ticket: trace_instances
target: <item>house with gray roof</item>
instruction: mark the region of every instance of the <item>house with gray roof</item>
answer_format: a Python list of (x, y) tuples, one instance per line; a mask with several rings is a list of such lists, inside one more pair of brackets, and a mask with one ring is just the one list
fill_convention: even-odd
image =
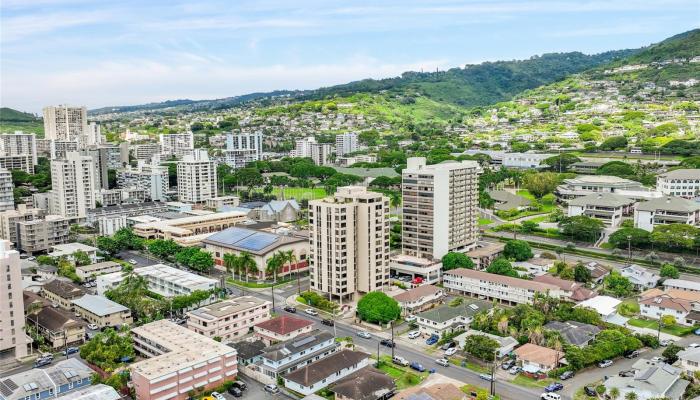
[(424, 335), (431, 335), (435, 334), (441, 336), (445, 333), (449, 333), (468, 328), (474, 316), (478, 313), (492, 309), (492, 304), (484, 301), (469, 299), (464, 298), (461, 304), (454, 306), (447, 304), (423, 312), (416, 315), (416, 322), (419, 328), (420, 333)]
[(497, 357), (502, 358), (514, 350), (520, 343), (514, 338), (510, 336), (499, 336), (480, 331), (470, 329), (455, 338), (454, 340), (458, 345), (459, 348), (464, 348), (464, 346), (468, 337), (476, 335), (485, 336), (495, 341), (499, 344), (497, 351)]
[(552, 321), (543, 326), (544, 328), (550, 330), (558, 332), (564, 340), (568, 343), (578, 347), (583, 347), (589, 344), (601, 330), (600, 328), (594, 325), (582, 323), (575, 321), (568, 321), (564, 322), (558, 321)]
[(685, 224), (695, 226), (700, 225), (700, 203), (679, 197), (673, 197), (667, 196), (640, 203), (636, 208), (634, 216), (635, 227), (643, 229), (651, 232), (656, 225), (675, 224)]
[(640, 266), (635, 264), (631, 264), (620, 269), (620, 274), (625, 277), (628, 278), (634, 287), (634, 289), (639, 291), (649, 289), (655, 287), (660, 279), (660, 276), (652, 272), (651, 272)]
[(665, 195), (681, 197), (689, 199), (700, 195), (700, 169), (678, 169), (657, 175), (656, 189)]
[(635, 393), (638, 400), (646, 400), (654, 398), (666, 398), (672, 400), (680, 400), (690, 382), (681, 378), (682, 369), (671, 366), (665, 363), (659, 363), (644, 359), (640, 359), (631, 367), (634, 372), (634, 376), (625, 377), (617, 376), (610, 377), (605, 383), (605, 387), (608, 392), (614, 387), (619, 390), (619, 398), (624, 399), (628, 393)]
[(393, 378), (378, 370), (372, 367), (367, 366), (348, 376), (335, 382), (329, 388), (335, 395), (336, 400), (382, 400), (390, 398), (394, 395), (396, 388)]
[(689, 347), (677, 353), (678, 363), (683, 370), (691, 374), (695, 373), (696, 371), (700, 371), (700, 348), (693, 348)]
[(71, 358), (59, 361), (45, 368), (36, 368), (17, 373), (0, 379), (0, 398), (4, 400), (48, 399), (58, 397), (91, 385), (91, 377), (94, 371), (76, 358)]
[(487, 192), (494, 201), (494, 209), (498, 211), (507, 211), (515, 209), (520, 210), (528, 208), (531, 202), (529, 199), (523, 197), (504, 190), (491, 190)]
[(310, 395), (331, 384), (352, 374), (369, 365), (369, 354), (357, 351), (346, 350), (342, 350), (328, 357), (309, 364), (283, 376), (284, 386), (295, 392), (305, 395)]
[(606, 225), (612, 227), (616, 227), (620, 225), (624, 216), (632, 214), (633, 208), (636, 201), (626, 197), (612, 193), (606, 193), (601, 192), (587, 195), (573, 199), (568, 202), (567, 215), (571, 217), (583, 215), (600, 220)]
[(72, 302), (76, 311), (87, 321), (101, 327), (105, 327), (109, 326), (116, 327), (126, 324), (132, 324), (133, 322), (130, 309), (103, 296), (86, 294), (82, 297)]

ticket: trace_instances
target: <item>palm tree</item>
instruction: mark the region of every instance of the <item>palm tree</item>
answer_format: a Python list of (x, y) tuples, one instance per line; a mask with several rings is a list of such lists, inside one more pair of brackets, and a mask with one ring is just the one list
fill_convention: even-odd
[(541, 345), (544, 338), (543, 331), (542, 333), (542, 328), (539, 326), (534, 326), (536, 327), (531, 327), (528, 331), (528, 338), (530, 342), (537, 345)]
[(276, 278), (277, 274), (282, 267), (285, 261), (285, 255), (281, 252), (277, 252), (271, 257), (267, 260), (265, 273), (268, 275), (273, 275), (273, 284), (276, 284)]
[(637, 394), (633, 392), (629, 392), (625, 394), (625, 400), (637, 400), (638, 398)]
[(613, 387), (609, 389), (609, 395), (612, 400), (617, 400), (618, 397), (619, 399), (620, 393), (620, 392), (618, 388), (617, 387)]
[(238, 269), (239, 258), (237, 255), (233, 254), (224, 254), (223, 258), (224, 268), (225, 266), (227, 272), (232, 273), (234, 279), (235, 279), (235, 275)]
[(246, 277), (246, 282), (248, 282), (249, 274), (258, 272), (257, 264), (256, 264), (255, 260), (251, 254), (247, 252), (242, 252), (239, 257), (239, 261), (241, 270), (245, 273)]
[[(298, 260), (297, 259), (296, 255), (293, 250), (289, 250), (285, 252), (284, 251), (285, 257), (287, 262), (289, 262), (289, 271), (291, 274), (291, 271), (292, 265), (296, 265)], [(297, 278), (298, 292), (299, 295), (301, 293), (300, 286), (300, 277), (298, 267), (298, 265), (295, 273)]]

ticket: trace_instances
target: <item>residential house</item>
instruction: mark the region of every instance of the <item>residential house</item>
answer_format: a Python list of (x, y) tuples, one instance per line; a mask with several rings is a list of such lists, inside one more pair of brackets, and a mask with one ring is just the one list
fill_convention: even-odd
[(74, 243), (58, 244), (52, 246), (52, 251), (47, 255), (56, 258), (64, 258), (70, 261), (74, 261), (74, 254), (77, 252), (82, 252), (86, 254), (90, 259), (92, 263), (97, 262), (97, 254), (98, 248), (80, 243), (76, 242)]
[(72, 392), (91, 385), (94, 371), (77, 358), (70, 358), (65, 360), (61, 360), (44, 368), (29, 369), (15, 374), (3, 377), (0, 381), (0, 397), (4, 400), (41, 400), (61, 397)]
[(465, 253), (474, 263), (474, 269), (479, 270), (485, 270), (493, 261), (501, 256), (506, 245), (502, 243), (478, 242), (476, 248)]
[(133, 321), (130, 309), (107, 298), (102, 296), (86, 294), (82, 297), (71, 301), (77, 314), (79, 312), (83, 319), (100, 327), (119, 327), (123, 325), (131, 325)]
[(617, 306), (622, 302), (615, 298), (608, 296), (603, 296), (599, 295), (589, 299), (581, 302), (576, 305), (576, 307), (589, 308), (597, 312), (601, 317), (605, 321), (609, 321), (617, 316)]
[(102, 383), (89, 386), (84, 386), (70, 393), (69, 395), (61, 396), (59, 400), (127, 400), (128, 398), (122, 395), (112, 387)]
[(662, 283), (665, 289), (672, 289), (683, 290), (693, 292), (700, 292), (700, 282), (686, 280), (680, 279), (665, 279)]
[(428, 385), (418, 385), (400, 391), (394, 398), (394, 400), (463, 400), (476, 399), (478, 393), (474, 392), (468, 394), (462, 391), (459, 387), (451, 383), (441, 382)]
[(105, 261), (103, 262), (96, 263), (88, 265), (80, 266), (75, 266), (76, 274), (82, 281), (93, 280), (97, 276), (121, 271), (122, 267), (119, 263), (111, 261)]
[(303, 334), (309, 333), (313, 330), (314, 322), (312, 321), (283, 314), (279, 316), (257, 324), (253, 327), (254, 335), (267, 345), (271, 345), (275, 343), (291, 340)]
[(636, 201), (617, 194), (600, 192), (591, 194), (573, 199), (568, 202), (568, 207), (567, 216), (572, 217), (582, 215), (597, 219), (604, 223), (606, 226), (613, 227), (619, 226), (624, 216), (631, 214)]
[(428, 309), (441, 302), (445, 295), (442, 288), (428, 284), (424, 284), (408, 290), (393, 297), (398, 303), (401, 308), (402, 314), (405, 315), (414, 314)]
[(533, 281), (557, 286), (565, 293), (562, 297), (567, 300), (574, 302), (584, 301), (592, 298), (596, 296), (596, 293), (586, 287), (581, 283), (569, 280), (562, 279), (549, 274), (533, 277)]
[(492, 304), (485, 301), (466, 299), (461, 304), (454, 306), (446, 304), (420, 313), (416, 315), (416, 322), (422, 335), (436, 335), (441, 336), (446, 333), (450, 333), (468, 328), (475, 315), (480, 312), (492, 309)]
[(369, 365), (369, 354), (357, 351), (346, 350), (342, 350), (326, 358), (322, 359), (300, 368), (298, 370), (288, 373), (282, 377), (285, 387), (293, 391), (304, 395), (308, 395), (316, 392), (321, 389), (362, 369)]
[(212, 339), (217, 337), (225, 342), (246, 335), (255, 324), (268, 320), (271, 316), (271, 302), (252, 296), (242, 296), (213, 303), (188, 312), (187, 328)]
[(660, 276), (643, 268), (640, 265), (632, 264), (621, 269), (620, 274), (630, 280), (635, 290), (640, 291), (655, 287), (658, 283)]
[(559, 321), (552, 321), (544, 325), (544, 328), (550, 330), (558, 332), (565, 341), (570, 344), (579, 347), (587, 346), (601, 330), (600, 328), (594, 325), (572, 321), (567, 321), (563, 322)]
[(246, 340), (240, 340), (242, 341), (228, 343), (228, 345), (236, 350), (237, 354), (237, 359), (239, 364), (239, 368), (243, 373), (245, 366), (261, 361), (264, 350), (268, 345), (264, 342), (260, 340), (256, 340), (251, 342)]
[(678, 361), (679, 366), (685, 371), (691, 374), (691, 375), (700, 370), (700, 348), (691, 348), (689, 347), (677, 353)]
[(315, 361), (325, 358), (332, 354), (337, 350), (338, 346), (333, 335), (329, 332), (316, 329), (308, 333), (300, 335), (293, 339), (267, 347), (263, 355), (260, 363), (255, 365), (256, 369), (264, 383), (272, 383), (276, 382), (277, 378), (296, 370)]
[(635, 227), (649, 231), (653, 231), (654, 227), (658, 225), (674, 224), (677, 223), (695, 226), (700, 225), (700, 204), (691, 200), (678, 197), (663, 197), (640, 203), (636, 208), (634, 216)]
[(675, 289), (669, 289), (665, 291), (654, 288), (641, 293), (639, 302), (641, 315), (648, 318), (657, 320), (664, 316), (671, 316), (681, 325), (691, 326), (698, 322), (698, 317), (700, 314), (700, 293)]
[(463, 349), (468, 337), (478, 335), (487, 337), (497, 342), (499, 345), (497, 349), (497, 357), (501, 358), (511, 353), (519, 344), (517, 340), (510, 336), (499, 336), (480, 331), (470, 329), (455, 338), (454, 339), (460, 349)]
[(516, 361), (521, 364), (521, 366), (524, 372), (534, 374), (545, 373), (558, 367), (560, 361), (564, 356), (563, 351), (559, 352), (555, 350), (530, 343), (528, 343), (516, 349), (515, 349)]
[(605, 382), (605, 386), (608, 391), (615, 386), (619, 391), (619, 398), (625, 399), (628, 393), (634, 393), (637, 400), (648, 400), (654, 398), (665, 398), (671, 400), (680, 400), (689, 384), (689, 382), (681, 378), (682, 369), (663, 363), (658, 363), (645, 359), (641, 359), (633, 364), (632, 369), (634, 372), (634, 376), (612, 376)]
[(335, 394), (335, 400), (384, 400), (390, 398), (395, 394), (396, 386), (393, 379), (382, 372), (369, 366), (361, 369), (337, 381), (328, 388)]
[(601, 284), (605, 278), (610, 273), (610, 269), (594, 261), (584, 265), (591, 275), (591, 281), (596, 284)]
[(68, 312), (59, 308), (54, 308), (49, 306), (45, 306), (35, 313), (30, 313), (26, 315), (28, 325), (34, 327), (39, 334), (45, 339), (45, 343), (55, 350), (76, 344), (82, 344), (85, 339), (85, 323)]
[(73, 309), (72, 301), (86, 295), (86, 290), (80, 286), (69, 281), (59, 279), (55, 279), (43, 285), (41, 293), (44, 298), (64, 309), (71, 310)]
[(500, 211), (521, 210), (527, 209), (530, 206), (531, 200), (504, 190), (491, 190), (487, 192), (494, 201), (494, 210)]
[(549, 271), (554, 265), (556, 260), (543, 257), (534, 257), (530, 259), (525, 261), (517, 261), (512, 263), (513, 266), (520, 269), (526, 269), (523, 271), (518, 270), (518, 273), (522, 276), (526, 276), (533, 277), (543, 275), (549, 272)]

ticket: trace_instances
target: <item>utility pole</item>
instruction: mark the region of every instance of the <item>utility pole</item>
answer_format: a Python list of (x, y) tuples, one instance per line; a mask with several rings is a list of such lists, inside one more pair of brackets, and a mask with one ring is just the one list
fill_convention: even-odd
[(391, 339), (392, 347), (391, 345), (392, 353), (392, 361), (394, 357), (395, 356), (394, 351), (395, 353), (395, 347), (396, 345), (394, 341), (394, 329), (393, 324), (394, 320), (390, 321), (391, 333)]
[(495, 397), (495, 375), (496, 355), (497, 349), (495, 349), (493, 355), (493, 360), (491, 368), (491, 373), (490, 390), (490, 394)]
[(628, 259), (631, 260), (631, 235), (629, 235), (627, 236), (628, 244)]
[(275, 305), (274, 288), (274, 282), (271, 287), (272, 297), (272, 312), (275, 312)]

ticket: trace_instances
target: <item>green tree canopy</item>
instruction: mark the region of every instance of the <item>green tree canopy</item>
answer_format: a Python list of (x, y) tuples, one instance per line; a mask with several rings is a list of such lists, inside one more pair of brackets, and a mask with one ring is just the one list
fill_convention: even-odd
[(668, 278), (677, 279), (681, 276), (678, 270), (674, 265), (670, 264), (664, 264), (660, 269), (660, 276)]
[(602, 150), (606, 151), (623, 149), (627, 147), (628, 143), (627, 139), (623, 136), (614, 136), (605, 140), (599, 147)]
[(626, 227), (617, 230), (607, 238), (609, 243), (618, 248), (626, 249), (629, 245), (635, 248), (646, 248), (650, 246), (651, 242), (651, 233), (643, 229), (630, 227)]
[(572, 154), (566, 153), (562, 153), (562, 154), (551, 157), (544, 160), (542, 164), (548, 165), (550, 170), (557, 172), (563, 172), (567, 171), (569, 167), (573, 164), (581, 161), (581, 159)]
[(443, 256), (442, 259), (443, 270), (447, 271), (458, 268), (465, 268), (472, 269), (474, 268), (474, 264), (472, 260), (466, 254), (457, 252), (449, 252)]
[(559, 183), (559, 180), (557, 174), (550, 172), (542, 172), (540, 173), (534, 173), (526, 175), (524, 180), (523, 187), (528, 190), (531, 194), (537, 198), (540, 198), (547, 194), (552, 193)]
[(496, 356), (496, 352), (501, 345), (493, 339), (484, 335), (475, 334), (467, 337), (465, 341), (464, 351), (479, 359), (486, 361), (493, 361)]
[(368, 322), (379, 323), (386, 323), (390, 321), (398, 319), (401, 311), (397, 301), (382, 292), (375, 291), (365, 294), (358, 302), (357, 307), (357, 311), (361, 319)]
[(561, 231), (562, 235), (567, 236), (584, 241), (593, 242), (598, 239), (604, 227), (604, 225), (602, 221), (583, 215), (571, 217), (564, 217), (558, 224)]
[(631, 294), (633, 290), (633, 286), (629, 279), (623, 276), (617, 271), (613, 270), (604, 280), (604, 286), (606, 290), (611, 293), (620, 298), (627, 297)]
[(503, 253), (503, 256), (509, 259), (513, 259), (517, 261), (525, 261), (533, 257), (533, 253), (531, 247), (527, 242), (520, 240), (509, 240), (505, 245)]
[(651, 236), (652, 243), (656, 246), (660, 246), (667, 249), (674, 250), (692, 250), (695, 243), (695, 238), (700, 234), (700, 230), (691, 225), (681, 224), (670, 224), (668, 225), (656, 225), (653, 230)]
[(516, 270), (512, 266), (508, 260), (504, 258), (498, 258), (489, 265), (486, 270), (487, 272), (502, 275), (514, 277), (518, 277), (519, 276)]
[(133, 358), (135, 353), (130, 335), (119, 335), (115, 330), (111, 328), (97, 334), (80, 348), (80, 356), (87, 361), (103, 369), (107, 372), (111, 372), (121, 365), (123, 358)]

